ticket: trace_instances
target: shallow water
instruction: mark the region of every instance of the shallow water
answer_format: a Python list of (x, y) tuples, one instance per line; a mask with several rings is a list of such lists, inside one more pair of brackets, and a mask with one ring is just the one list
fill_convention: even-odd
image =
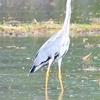
[[(71, 42), (69, 50), (65, 57), (63, 58), (62, 65), (62, 77), (65, 90), (64, 92), (61, 92), (58, 79), (57, 76), (57, 64), (52, 65), (51, 68), (49, 82), (48, 88), (49, 86), (49, 88), (47, 92), (45, 92), (44, 88), (45, 82), (45, 78), (46, 68), (40, 70), (33, 74), (29, 74), (29, 70), (32, 60), (34, 57), (36, 52), (39, 48), (47, 39), (48, 38), (35, 38), (31, 37), (23, 38), (18, 38), (0, 37), (0, 100), (51, 100), (99, 100), (100, 98), (100, 36), (81, 36), (77, 37), (71, 38)], [(89, 54), (89, 52), (93, 54), (85, 61), (82, 60), (83, 57)]]

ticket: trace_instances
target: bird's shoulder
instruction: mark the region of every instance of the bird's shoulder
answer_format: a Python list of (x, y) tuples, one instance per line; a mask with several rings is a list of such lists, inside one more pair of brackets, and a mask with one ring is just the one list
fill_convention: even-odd
[[(61, 39), (59, 39), (60, 37), (60, 33), (59, 32), (55, 34), (44, 43), (40, 48), (36, 54), (35, 58), (39, 57), (40, 56), (45, 56), (45, 54), (49, 56), (51, 56), (53, 52), (54, 54), (57, 50), (58, 47), (59, 49), (59, 43)], [(58, 45), (57, 46), (57, 44), (58, 44)]]
[(48, 60), (48, 58), (53, 58), (54, 60), (60, 57), (65, 53), (66, 49), (65, 45), (64, 42), (65, 44), (65, 39), (63, 38), (61, 32), (60, 31), (54, 35), (45, 42), (40, 48), (36, 54), (35, 59), (36, 62), (44, 62)]
[(61, 37), (60, 31), (55, 34), (50, 38), (42, 45), (40, 49), (47, 48), (45, 47), (50, 47), (56, 45), (62, 40)]

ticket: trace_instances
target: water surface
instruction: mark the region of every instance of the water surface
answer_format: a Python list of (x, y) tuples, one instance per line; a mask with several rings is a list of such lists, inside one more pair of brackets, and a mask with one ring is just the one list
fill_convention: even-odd
[[(29, 74), (29, 70), (32, 60), (34, 57), (36, 52), (39, 48), (47, 39), (48, 38), (34, 38), (32, 37), (20, 38), (0, 37), (0, 100), (99, 100), (100, 98), (100, 36), (80, 36), (76, 37), (71, 37), (71, 42), (69, 50), (67, 54), (63, 59), (62, 64), (62, 77), (65, 90), (64, 92), (61, 92), (58, 79), (57, 76), (57, 64), (52, 65), (51, 68), (49, 82), (48, 88), (49, 86), (48, 92), (45, 92), (44, 88), (45, 82), (45, 78), (46, 68), (40, 70), (33, 74)], [(82, 58), (90, 53), (92, 53), (92, 54), (87, 61), (83, 61)]]

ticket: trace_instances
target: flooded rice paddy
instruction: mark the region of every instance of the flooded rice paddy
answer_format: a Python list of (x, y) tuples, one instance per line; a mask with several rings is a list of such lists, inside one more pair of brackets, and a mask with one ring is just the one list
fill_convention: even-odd
[[(77, 37), (71, 37), (71, 42), (69, 50), (65, 57), (63, 58), (62, 65), (62, 78), (65, 90), (64, 92), (61, 92), (58, 79), (57, 76), (57, 64), (53, 64), (51, 67), (49, 82), (48, 88), (49, 86), (49, 88), (47, 92), (46, 93), (44, 87), (45, 83), (45, 78), (46, 68), (44, 68), (40, 70), (33, 74), (29, 74), (29, 71), (32, 60), (34, 58), (35, 54), (39, 48), (47, 39), (48, 38), (36, 38), (32, 37), (20, 38), (0, 37), (0, 100), (100, 100), (100, 36), (79, 36)], [(89, 58), (83, 59), (83, 58), (90, 53), (92, 54), (88, 57)]]

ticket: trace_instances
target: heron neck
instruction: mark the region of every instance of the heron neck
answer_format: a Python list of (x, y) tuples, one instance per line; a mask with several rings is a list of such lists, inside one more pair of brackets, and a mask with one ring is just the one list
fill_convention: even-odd
[(66, 7), (66, 14), (64, 22), (62, 29), (64, 32), (65, 34), (66, 32), (67, 36), (69, 36), (70, 24), (71, 12), (71, 0), (67, 0)]

